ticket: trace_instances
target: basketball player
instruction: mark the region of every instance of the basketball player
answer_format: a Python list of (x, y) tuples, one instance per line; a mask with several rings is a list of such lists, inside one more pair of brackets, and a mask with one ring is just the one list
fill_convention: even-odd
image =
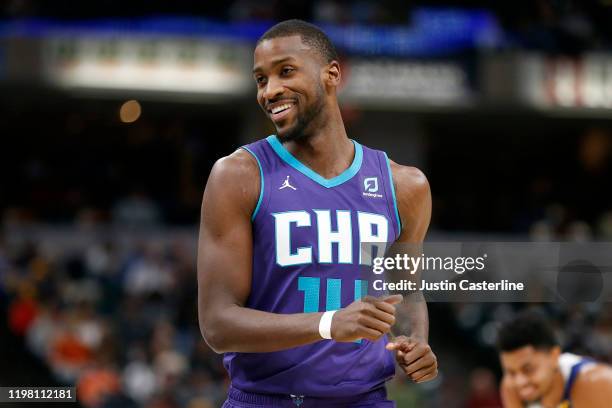
[(502, 398), (505, 408), (520, 408), (524, 407), (535, 408), (602, 408), (612, 406), (612, 367), (598, 363), (590, 359), (569, 353), (562, 353), (552, 330), (543, 318), (531, 313), (527, 313), (504, 325), (499, 331), (498, 342), (504, 375), (501, 387)]
[(385, 382), (395, 374), (394, 356), (407, 375), (416, 383), (430, 380), (437, 376), (437, 360), (428, 344), (428, 316), (425, 302), (409, 302), (410, 331), (388, 343), (386, 335), (396, 320), (396, 308), (402, 296), (373, 297), (367, 296), (367, 282), (359, 279), (360, 242), (422, 242), (429, 224), (431, 209), (430, 190), (425, 176), (417, 169), (392, 163), (383, 152), (372, 150), (348, 138), (342, 121), (336, 93), (342, 74), (333, 45), (319, 28), (299, 20), (289, 20), (272, 27), (259, 39), (254, 52), (253, 76), (257, 87), (257, 102), (276, 127), (276, 134), (242, 148), (217, 162), (210, 173), (203, 199), (198, 256), (198, 309), (202, 335), (214, 351), (224, 353), (224, 363), (232, 381), (225, 407), (301, 406), (306, 407), (394, 407), (386, 397)]

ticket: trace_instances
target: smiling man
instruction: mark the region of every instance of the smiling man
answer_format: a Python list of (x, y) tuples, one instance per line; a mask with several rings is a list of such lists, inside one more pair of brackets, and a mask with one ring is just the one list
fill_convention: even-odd
[(571, 353), (562, 353), (552, 329), (543, 318), (533, 313), (528, 312), (509, 322), (499, 330), (498, 343), (504, 376), (502, 382), (502, 399), (505, 408), (603, 408), (611, 406), (612, 396), (612, 367), (594, 361)]
[[(428, 344), (428, 319), (425, 301), (410, 301), (401, 307), (407, 317), (398, 314), (401, 296), (367, 297), (368, 287), (360, 275), (360, 243), (423, 242), (431, 216), (431, 196), (426, 178), (418, 169), (399, 165), (389, 160), (385, 153), (368, 148), (347, 137), (336, 94), (342, 75), (334, 47), (320, 28), (299, 20), (290, 20), (275, 25), (262, 36), (255, 47), (253, 72), (259, 105), (276, 127), (276, 134), (250, 144), (219, 160), (212, 169), (203, 198), (198, 256), (198, 310), (202, 336), (215, 351), (225, 353), (224, 362), (232, 381), (225, 407), (301, 406), (306, 407), (390, 407), (395, 405), (386, 398), (385, 382), (395, 374), (394, 359), (414, 382), (431, 381), (437, 374), (437, 360)], [(387, 335), (396, 321), (404, 323), (405, 334), (388, 343)]]

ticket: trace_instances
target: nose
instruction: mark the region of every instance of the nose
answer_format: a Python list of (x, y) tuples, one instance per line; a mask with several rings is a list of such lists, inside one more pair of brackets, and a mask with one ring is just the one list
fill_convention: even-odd
[(283, 91), (283, 87), (281, 81), (270, 77), (267, 82), (262, 94), (264, 101), (268, 101), (273, 100), (277, 98), (282, 95)]
[(528, 377), (522, 374), (517, 374), (514, 379), (514, 382), (517, 387), (522, 387), (528, 384), (529, 382)]

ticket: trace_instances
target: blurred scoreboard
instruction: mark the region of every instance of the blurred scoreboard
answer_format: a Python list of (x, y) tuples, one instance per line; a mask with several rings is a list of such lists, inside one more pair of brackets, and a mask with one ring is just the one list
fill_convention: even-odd
[(507, 55), (495, 55), (484, 58), (482, 62), (483, 84), (481, 93), (491, 101), (506, 102), (542, 109), (551, 109), (557, 112), (604, 112), (612, 107), (612, 54), (590, 53), (572, 57), (564, 56), (552, 56), (535, 53), (523, 53), (519, 52)]
[(44, 47), (44, 72), (47, 82), (66, 88), (75, 88), (115, 90), (128, 90), (235, 96), (246, 95), (252, 84), (249, 73), (252, 62), (251, 47), (244, 44), (187, 39), (147, 38), (120, 39), (112, 38), (56, 38), (49, 40)]
[[(253, 43), (208, 39), (138, 37), (134, 38), (61, 36), (41, 39), (38, 43), (31, 40), (15, 45), (20, 51), (14, 52), (12, 77), (30, 84), (39, 84), (84, 94), (145, 92), (152, 97), (166, 98), (173, 95), (182, 95), (188, 97), (214, 97), (219, 101), (251, 97), (256, 89), (251, 75)], [(346, 56), (341, 61), (343, 80), (340, 93), (341, 100), (357, 106), (401, 108), (418, 104), (450, 107), (471, 104), (475, 91), (476, 74), (468, 69), (470, 65), (459, 59), (412, 59), (402, 58)], [(20, 70), (25, 55), (31, 61), (29, 71)]]

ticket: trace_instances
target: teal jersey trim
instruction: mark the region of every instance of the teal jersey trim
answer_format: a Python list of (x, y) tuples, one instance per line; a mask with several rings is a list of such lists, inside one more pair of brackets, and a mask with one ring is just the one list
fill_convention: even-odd
[(302, 163), (285, 148), (275, 135), (269, 135), (267, 140), (273, 150), (277, 153), (279, 157), (289, 165), (306, 176), (324, 187), (329, 188), (335, 187), (351, 179), (360, 170), (363, 158), (363, 150), (361, 145), (352, 139), (355, 149), (355, 155), (352, 164), (343, 172), (339, 175), (330, 179), (326, 179)]
[(264, 178), (262, 166), (257, 156), (252, 150), (245, 146), (241, 147), (246, 150), (248, 152), (256, 159), (259, 169), (261, 183), (259, 196), (256, 207), (255, 208), (251, 217), (252, 222), (255, 218), (262, 202), (264, 191)]
[(383, 152), (385, 156), (389, 175), (389, 179), (392, 195), (393, 202), (395, 213), (397, 224), (399, 228), (398, 234), (398, 238), (400, 234), (401, 235), (402, 228), (401, 219), (399, 215), (395, 190), (390, 163), (390, 161), (386, 153)]

